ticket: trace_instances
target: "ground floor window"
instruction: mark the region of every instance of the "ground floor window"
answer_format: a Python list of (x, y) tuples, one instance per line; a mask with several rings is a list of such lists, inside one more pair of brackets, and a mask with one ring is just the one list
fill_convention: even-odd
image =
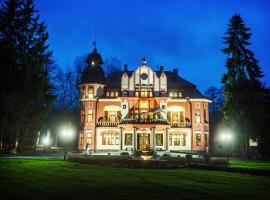
[(205, 146), (209, 146), (208, 141), (208, 134), (205, 134)]
[(119, 133), (113, 133), (110, 132), (106, 133), (102, 133), (102, 145), (119, 145)]
[(125, 146), (131, 146), (132, 144), (132, 133), (126, 133), (125, 136)]
[(197, 146), (201, 146), (201, 135), (202, 134), (198, 133), (196, 135), (196, 144)]
[(82, 131), (80, 134), (80, 145), (83, 145), (84, 144), (84, 140), (83, 142), (84, 138), (84, 133)]
[(186, 134), (182, 133), (173, 133), (169, 135), (169, 145), (172, 146), (186, 146)]
[(92, 144), (92, 133), (91, 132), (87, 132), (86, 135), (86, 143), (90, 145)]
[(160, 134), (156, 134), (156, 145), (159, 146), (163, 146), (163, 134), (162, 133)]

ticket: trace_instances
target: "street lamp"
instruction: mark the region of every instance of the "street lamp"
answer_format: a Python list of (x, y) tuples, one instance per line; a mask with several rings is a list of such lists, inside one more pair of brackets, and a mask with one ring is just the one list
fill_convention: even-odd
[(67, 143), (72, 139), (74, 135), (74, 131), (71, 126), (72, 125), (68, 124), (70, 125), (62, 128), (60, 134), (61, 132), (61, 137), (64, 142), (65, 146), (64, 153), (64, 160), (66, 160), (67, 154)]
[(226, 146), (227, 162), (229, 165), (229, 143), (230, 143), (232, 139), (232, 135), (230, 131), (226, 130), (228, 131), (223, 131), (220, 135), (220, 137), (223, 142), (223, 144), (224, 142)]

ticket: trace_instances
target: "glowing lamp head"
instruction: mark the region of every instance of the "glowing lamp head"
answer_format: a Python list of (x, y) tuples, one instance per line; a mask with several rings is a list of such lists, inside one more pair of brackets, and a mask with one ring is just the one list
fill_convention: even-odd
[(221, 140), (225, 141), (229, 141), (233, 138), (232, 137), (231, 133), (227, 132), (223, 133), (222, 132), (220, 136)]
[(69, 140), (70, 139), (74, 136), (74, 132), (72, 128), (68, 126), (69, 127), (63, 127), (60, 133), (61, 133), (61, 137), (65, 140)]
[(50, 144), (50, 139), (48, 137), (44, 137), (43, 139), (43, 143), (46, 147), (47, 146)]

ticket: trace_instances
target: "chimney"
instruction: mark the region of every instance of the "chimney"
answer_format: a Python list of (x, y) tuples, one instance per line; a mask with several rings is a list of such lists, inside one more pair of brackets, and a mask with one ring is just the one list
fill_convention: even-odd
[(178, 75), (178, 68), (174, 68), (173, 71), (174, 74)]
[(128, 65), (126, 64), (124, 64), (124, 71), (127, 72), (128, 70)]
[(160, 66), (160, 71), (163, 71), (164, 70), (164, 66)]

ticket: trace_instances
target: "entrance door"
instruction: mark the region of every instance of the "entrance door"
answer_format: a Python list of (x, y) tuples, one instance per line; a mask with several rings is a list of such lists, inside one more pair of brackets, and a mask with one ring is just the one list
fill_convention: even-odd
[(140, 133), (142, 134), (138, 134), (137, 137), (137, 146), (138, 150), (149, 150), (150, 146), (150, 134), (146, 133)]

